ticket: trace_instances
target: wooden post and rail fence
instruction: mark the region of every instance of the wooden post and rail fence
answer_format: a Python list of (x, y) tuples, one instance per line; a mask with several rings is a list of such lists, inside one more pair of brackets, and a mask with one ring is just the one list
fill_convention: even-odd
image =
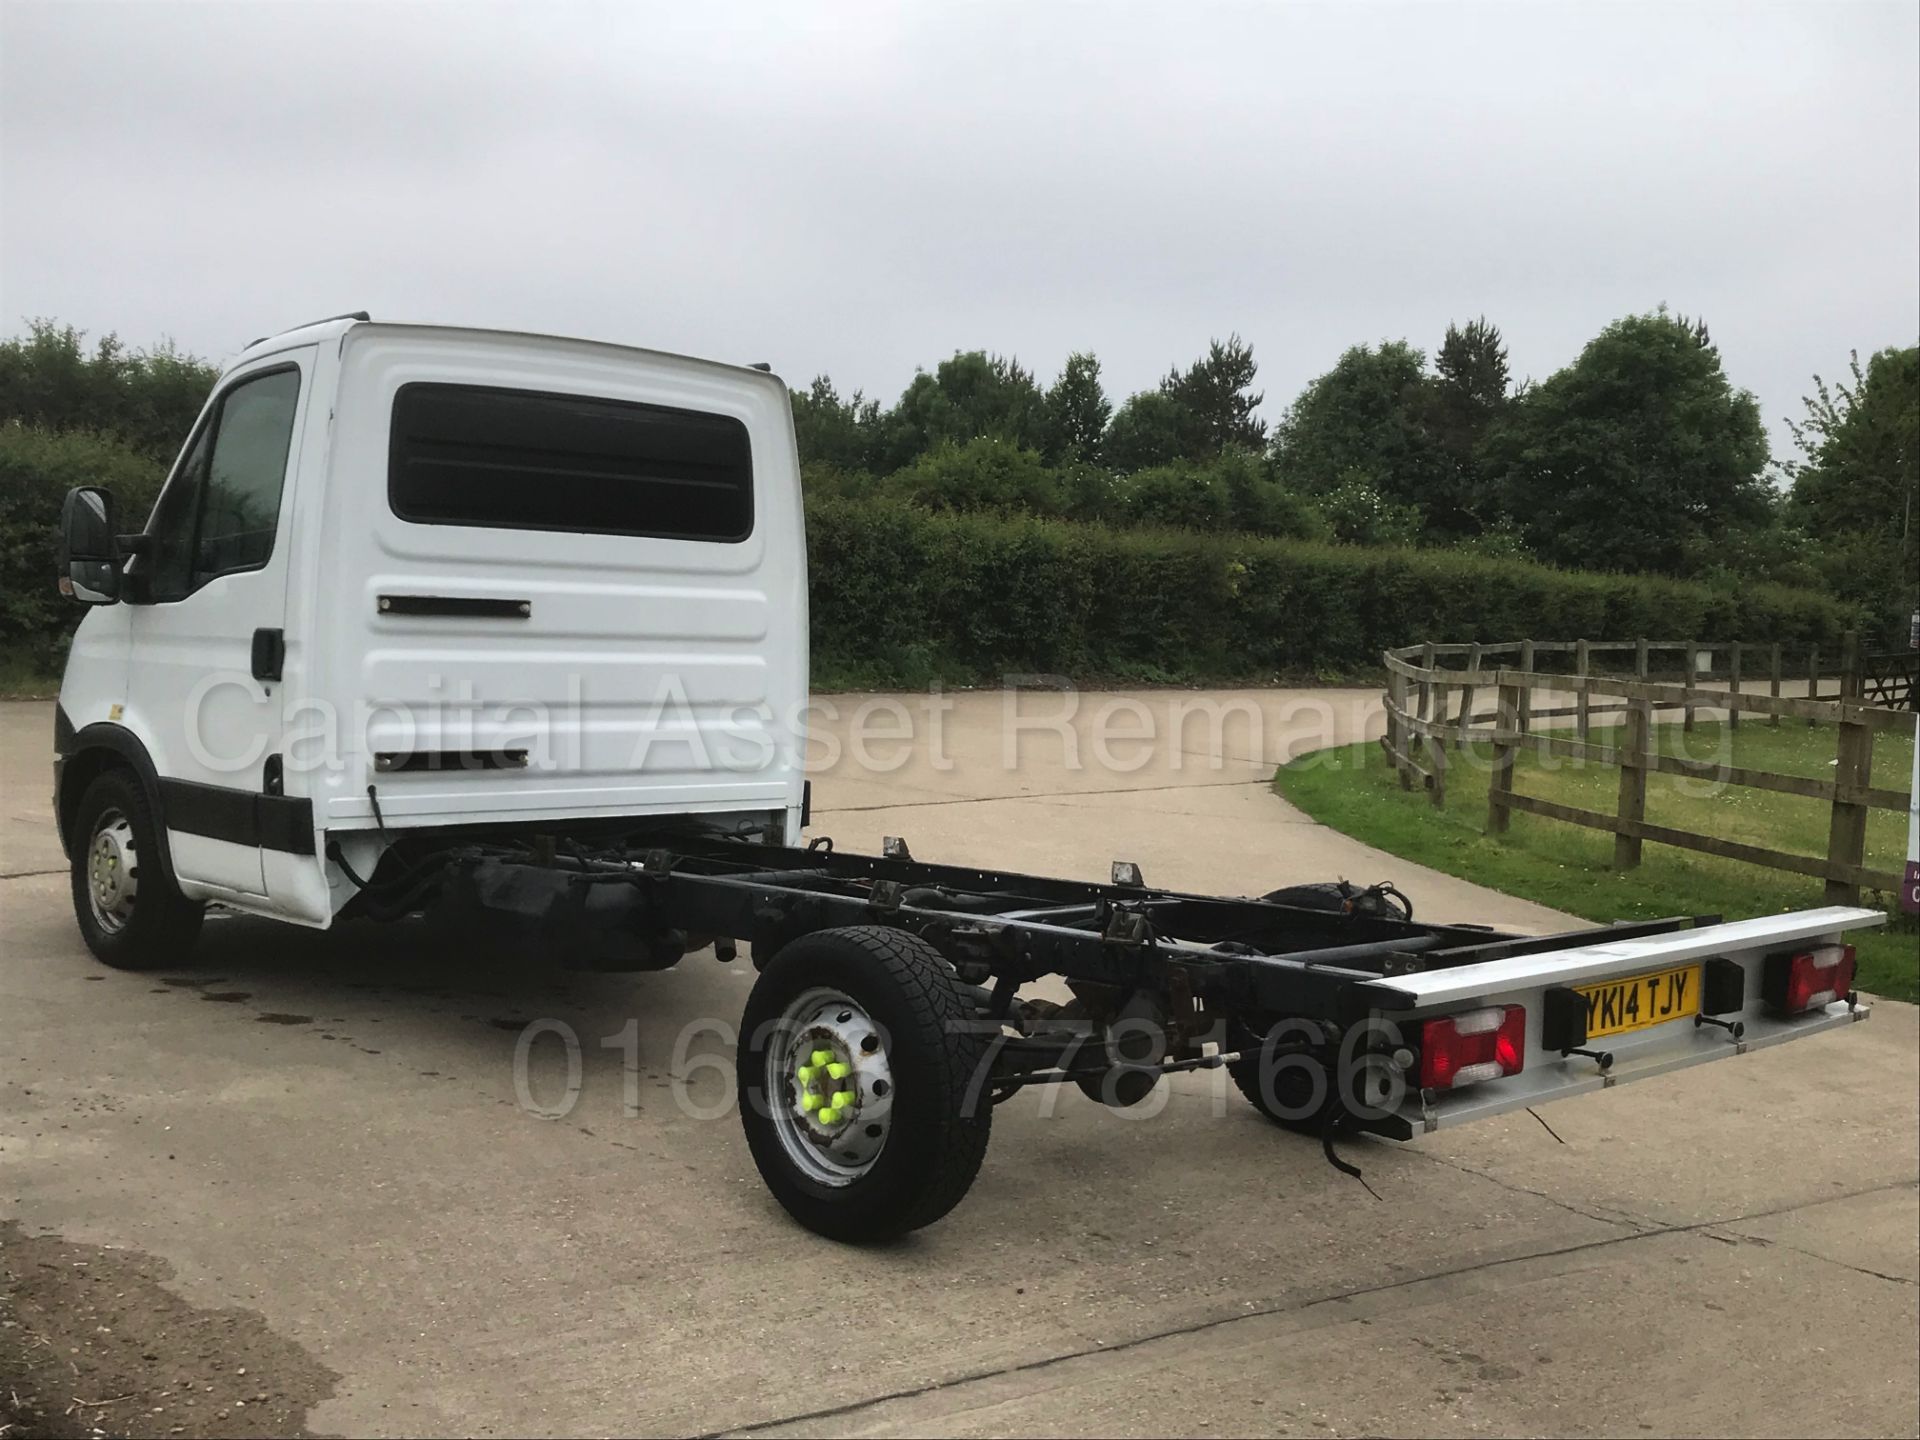
[[(1854, 633), (1847, 633), (1837, 670), (1823, 669), (1819, 649), (1812, 647), (1790, 677), (1780, 646), (1737, 642), (1542, 640), (1415, 645), (1385, 652), (1387, 728), (1381, 742), (1404, 790), (1421, 782), (1435, 807), (1445, 806), (1450, 748), (1491, 747), (1487, 830), (1502, 833), (1515, 810), (1613, 833), (1615, 867), (1637, 867), (1646, 840), (1822, 879), (1830, 903), (1858, 903), (1862, 888), (1895, 892), (1903, 877), (1865, 864), (1867, 817), (1873, 807), (1907, 812), (1910, 792), (1871, 785), (1873, 740), (1881, 732), (1913, 733), (1920, 655), (1863, 656)], [(1780, 851), (1647, 821), (1647, 776), (1655, 772), (1824, 800), (1832, 807), (1825, 858)], [(1699, 710), (1725, 711), (1727, 727), (1738, 728), (1742, 718), (1834, 724), (1837, 736), (1833, 779), (1814, 779), (1659, 753), (1655, 714), (1679, 711), (1683, 728), (1691, 731)], [(1619, 790), (1614, 814), (1580, 808), (1521, 793), (1515, 786), (1515, 757), (1521, 749), (1619, 767)], [(1571, 668), (1535, 668), (1546, 655), (1571, 657)], [(1678, 673), (1678, 681), (1654, 680), (1656, 658), (1676, 654), (1658, 673)], [(1741, 688), (1764, 667), (1765, 690)], [(1600, 717), (1611, 721), (1602, 740), (1592, 734)], [(1607, 668), (1614, 658), (1631, 664), (1630, 674)], [(1804, 683), (1804, 695), (1782, 693), (1791, 682)], [(1483, 693), (1493, 702), (1490, 712), (1474, 708)], [(1721, 676), (1714, 676), (1716, 656), (1727, 657)]]

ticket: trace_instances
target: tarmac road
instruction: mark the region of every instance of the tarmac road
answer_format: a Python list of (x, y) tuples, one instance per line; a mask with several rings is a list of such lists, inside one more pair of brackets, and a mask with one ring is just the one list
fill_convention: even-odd
[[(1378, 1197), (1325, 1165), (1317, 1144), (1274, 1131), (1212, 1073), (1179, 1077), (1153, 1119), (1032, 1092), (999, 1109), (985, 1167), (969, 1198), (944, 1222), (885, 1249), (849, 1250), (796, 1229), (761, 1187), (730, 1109), (730, 1036), (753, 971), (700, 955), (661, 975), (557, 975), (451, 953), (421, 924), (304, 933), (236, 917), (213, 920), (191, 966), (157, 975), (115, 974), (90, 961), (75, 932), (48, 808), (51, 705), (0, 704), (0, 1209), (20, 1242), (141, 1266), (165, 1304), (199, 1315), (238, 1308), (254, 1353), (296, 1354), (293, 1420), (318, 1433), (1604, 1434), (1913, 1434), (1920, 1425), (1920, 1029), (1914, 1008), (1885, 1002), (1866, 1025), (1543, 1109), (1432, 1137), (1348, 1147)], [(1010, 768), (1001, 695), (958, 695), (938, 736), (868, 746), (892, 770), (864, 774), (849, 755), (815, 778), (815, 830), (860, 850), (903, 834), (918, 857), (1104, 879), (1110, 858), (1138, 860), (1152, 884), (1241, 893), (1336, 876), (1395, 879), (1427, 915), (1542, 931), (1565, 918), (1380, 855), (1309, 822), (1267, 789), (1274, 763), (1296, 750), (1358, 735), (1376, 709), (1359, 691), (1272, 691), (1202, 697), (1236, 717), (1165, 740), (1173, 692), (1140, 692), (1117, 712), (1158, 726), (1162, 743), (1089, 754), (1107, 696), (1083, 696), (1070, 722), (1079, 768), (1058, 729), (1026, 728)], [(209, 1419), (171, 1391), (179, 1315), (145, 1343), (156, 1387), (107, 1423), (160, 1432)], [(580, 1041), (578, 1098), (557, 1118), (567, 1079), (562, 1040), (538, 1034), (516, 1081), (515, 1054), (539, 1019), (564, 1023)], [(822, 732), (850, 743), (863, 697), (837, 697)], [(1062, 713), (1060, 697), (1031, 697), (1030, 714)]]

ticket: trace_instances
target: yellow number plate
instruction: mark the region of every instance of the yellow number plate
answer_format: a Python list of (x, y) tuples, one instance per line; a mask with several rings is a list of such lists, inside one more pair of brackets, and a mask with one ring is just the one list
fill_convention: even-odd
[(1696, 964), (1597, 985), (1576, 987), (1586, 1001), (1588, 1014), (1587, 1035), (1591, 1039), (1637, 1031), (1681, 1017), (1694, 1015), (1699, 1011), (1702, 967)]

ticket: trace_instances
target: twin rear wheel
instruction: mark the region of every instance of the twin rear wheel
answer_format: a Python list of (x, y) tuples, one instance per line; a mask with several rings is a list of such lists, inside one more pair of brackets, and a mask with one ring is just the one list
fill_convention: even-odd
[(95, 778), (81, 796), (69, 838), (72, 895), (76, 917), (84, 940), (97, 959), (115, 968), (139, 970), (176, 962), (190, 950), (202, 924), (203, 906), (180, 895), (161, 862), (157, 822), (138, 778), (126, 770), (110, 770)]
[(741, 1114), (750, 1150), (768, 1188), (797, 1221), (830, 1239), (858, 1242), (884, 1240), (940, 1219), (960, 1201), (978, 1173), (989, 1137), (991, 1113), (986, 1074), (989, 1041), (948, 964), (929, 943), (905, 931), (880, 927), (849, 927), (808, 934), (782, 947), (760, 974), (746, 1005), (736, 1069)]

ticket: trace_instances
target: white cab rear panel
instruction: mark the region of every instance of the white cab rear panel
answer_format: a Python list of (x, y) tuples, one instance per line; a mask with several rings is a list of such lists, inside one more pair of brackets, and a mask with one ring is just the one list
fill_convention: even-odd
[[(808, 654), (803, 520), (787, 392), (773, 375), (666, 355), (561, 339), (420, 327), (357, 325), (343, 335), (328, 482), (311, 539), (317, 582), (304, 597), (312, 612), (289, 621), (289, 648), (303, 643), (309, 713), (290, 718), (289, 791), (312, 795), (318, 827), (333, 832), (372, 827), (371, 783), (388, 828), (744, 811), (785, 812), (776, 840), (797, 837)], [(389, 467), (396, 398), (410, 384), (596, 398), (721, 417), (744, 426), (752, 461), (751, 527), (742, 540), (711, 540), (403, 520), (389, 500)], [(525, 767), (383, 768), (376, 755), (491, 755), (526, 751)], [(382, 597), (485, 602), (507, 614), (402, 613)], [(320, 732), (331, 725), (342, 741), (331, 746)]]

